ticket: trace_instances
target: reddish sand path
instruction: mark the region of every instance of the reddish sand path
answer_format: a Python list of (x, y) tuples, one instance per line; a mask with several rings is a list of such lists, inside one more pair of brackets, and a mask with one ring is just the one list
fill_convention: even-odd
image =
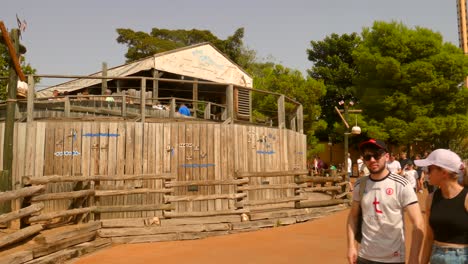
[(129, 263), (134, 264), (153, 263), (157, 262), (166, 264), (175, 263), (232, 264), (263, 263), (346, 263), (346, 248), (345, 225), (348, 209), (323, 218), (299, 224), (225, 236), (213, 237), (200, 240), (181, 241), (135, 244), (118, 245), (75, 260), (74, 264), (86, 264)]
[[(73, 261), (74, 264), (109, 264), (128, 263), (133, 264), (160, 263), (169, 264), (173, 263), (208, 264), (246, 264), (253, 263), (257, 264), (294, 263), (331, 263), (346, 263), (346, 235), (345, 228), (346, 218), (349, 210), (344, 210), (322, 218), (304, 223), (281, 227), (265, 229), (258, 231), (214, 237), (198, 240), (119, 245), (111, 247)], [(410, 232), (407, 232), (408, 242), (410, 238)], [(426, 195), (418, 195), (420, 200)], [(412, 229), (410, 225), (407, 231)], [(423, 200), (421, 205), (425, 205)]]

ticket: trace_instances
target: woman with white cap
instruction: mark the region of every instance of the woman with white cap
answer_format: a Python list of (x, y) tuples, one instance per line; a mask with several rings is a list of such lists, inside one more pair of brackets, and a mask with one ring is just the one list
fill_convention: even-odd
[(429, 263), (433, 264), (446, 263), (454, 264), (459, 263), (468, 264), (468, 188), (461, 185), (459, 180), (461, 176), (466, 181), (467, 173), (463, 162), (457, 154), (447, 149), (436, 149), (426, 159), (416, 160), (414, 161), (417, 166), (423, 167), (427, 167), (429, 178), (429, 183), (439, 187), (436, 191), (428, 196), (426, 204), (426, 237), (421, 258), (422, 263)]

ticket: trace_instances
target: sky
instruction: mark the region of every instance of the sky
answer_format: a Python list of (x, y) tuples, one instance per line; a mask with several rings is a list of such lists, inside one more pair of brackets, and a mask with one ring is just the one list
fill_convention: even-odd
[(151, 32), (152, 28), (209, 30), (220, 39), (225, 39), (241, 27), (245, 28), (244, 45), (256, 51), (259, 58), (269, 60), (300, 71), (304, 74), (313, 64), (306, 58), (311, 41), (319, 41), (332, 34), (361, 33), (364, 27), (371, 27), (374, 21), (401, 22), (411, 28), (418, 26), (428, 28), (442, 34), (444, 41), (458, 45), (458, 33), (456, 0), (291, 0), (287, 1), (271, 0), (169, 0), (94, 1), (88, 0), (71, 1), (63, 0), (17, 0), (3, 2), (0, 6), (0, 18), (8, 29), (17, 28), (16, 15), (27, 22), (26, 31), (22, 33), (21, 43), (27, 47), (26, 62), (36, 69), (38, 74), (65, 75), (87, 75), (100, 71), (104, 61), (110, 68), (124, 64), (127, 46), (117, 43), (116, 28), (127, 28), (136, 31)]

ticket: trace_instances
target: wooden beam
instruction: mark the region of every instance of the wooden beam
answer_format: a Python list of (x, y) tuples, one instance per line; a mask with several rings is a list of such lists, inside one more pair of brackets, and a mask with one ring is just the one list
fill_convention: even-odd
[(175, 210), (175, 206), (165, 204), (155, 205), (149, 204), (151, 205), (138, 205), (116, 206), (99, 206), (97, 207), (92, 211), (100, 213), (121, 212), (134, 212), (145, 211), (166, 210)]
[[(101, 95), (105, 95), (108, 88), (107, 84), (108, 80), (108, 79), (103, 78), (101, 84)], [(108, 63), (104, 62), (102, 64), (102, 77), (106, 77), (108, 76), (107, 71), (107, 64)]]
[(176, 196), (164, 196), (164, 202), (167, 203), (171, 202), (188, 201), (201, 201), (205, 200), (224, 199), (238, 199), (246, 197), (248, 195), (245, 193), (237, 193), (235, 194), (225, 194), (205, 195), (198, 195), (192, 196), (188, 195)]
[(276, 184), (258, 185), (240, 186), (236, 188), (240, 191), (249, 190), (257, 190), (276, 189), (290, 189), (303, 188), (307, 187), (307, 184), (303, 183), (305, 184)]
[(72, 182), (95, 181), (111, 181), (144, 180), (152, 180), (157, 179), (166, 180), (175, 179), (175, 175), (171, 173), (163, 173), (161, 174), (147, 174), (125, 175), (116, 175), (112, 176), (98, 175), (84, 177), (80, 176), (63, 176), (57, 175), (37, 177), (23, 176), (23, 184), (43, 184), (63, 182)]
[(230, 118), (233, 120), (235, 120), (234, 106), (234, 98), (233, 100), (234, 92), (233, 86), (234, 85), (230, 84), (226, 87), (226, 97), (227, 111), (227, 115), (226, 119), (229, 118)]
[(187, 181), (169, 182), (164, 185), (167, 187), (176, 187), (187, 186), (200, 185), (204, 186), (221, 185), (236, 185), (246, 183), (250, 182), (249, 181), (248, 179), (242, 179), (238, 180), (201, 180)]
[(92, 212), (97, 208), (93, 207), (86, 207), (88, 208), (83, 208), (67, 210), (56, 212), (42, 214), (38, 216), (31, 217), (29, 220), (30, 223), (35, 222), (52, 220), (52, 219), (60, 217), (65, 217), (83, 214)]
[(37, 203), (21, 209), (17, 211), (12, 212), (5, 214), (0, 215), (0, 224), (4, 224), (12, 220), (19, 219), (32, 214), (40, 211), (44, 208), (44, 204), (42, 203)]
[[(0, 29), (2, 33), (3, 38), (7, 47), (12, 61), (13, 67), (21, 81), (26, 82), (26, 78), (22, 71), (21, 66), (21, 65), (18, 58), (19, 56), (19, 42), (14, 45), (3, 22), (4, 21), (0, 21)], [(12, 34), (14, 36), (18, 37), (18, 31), (19, 30), (16, 29), (12, 30)], [(13, 38), (16, 39), (15, 37)]]
[(95, 196), (99, 197), (110, 196), (127, 195), (136, 194), (140, 194), (161, 193), (170, 193), (174, 191), (174, 190), (170, 188), (158, 189), (138, 188), (140, 189), (122, 190), (95, 190)]
[(291, 176), (304, 175), (308, 175), (310, 171), (304, 170), (300, 170), (295, 171), (293, 170), (291, 171), (285, 171), (265, 172), (236, 172), (236, 177), (240, 178), (245, 177), (274, 177)]
[(197, 217), (208, 216), (225, 215), (236, 214), (249, 213), (250, 211), (246, 209), (241, 209), (237, 210), (217, 210), (201, 212), (172, 212), (164, 211), (163, 213), (164, 217), (168, 218), (185, 217)]
[(194, 79), (195, 82), (193, 83), (192, 92), (192, 97), (193, 103), (192, 108), (194, 113), (194, 117), (197, 118), (198, 102), (198, 92), (199, 94), (198, 85), (198, 79)]
[(44, 201), (53, 200), (70, 199), (74, 199), (83, 197), (94, 196), (95, 192), (95, 190), (81, 190), (79, 191), (66, 192), (56, 193), (49, 193), (36, 196), (32, 197), (31, 202)]
[(0, 202), (8, 201), (10, 200), (14, 200), (25, 197), (30, 196), (39, 192), (41, 192), (45, 190), (45, 186), (43, 185), (38, 185), (40, 186), (36, 186), (26, 187), (16, 190), (4, 192), (0, 192)]
[(281, 129), (285, 128), (285, 99), (284, 95), (281, 95), (278, 99), (277, 101), (278, 109), (277, 108), (278, 114), (278, 128)]
[(12, 244), (25, 239), (33, 235), (38, 233), (43, 230), (43, 226), (38, 224), (39, 225), (33, 225), (19, 230), (13, 233), (0, 237), (0, 248), (4, 247), (4, 246)]
[(27, 122), (30, 123), (34, 120), (34, 106), (35, 88), (35, 84), (34, 77), (31, 75), (29, 75), (28, 78), (28, 83), (27, 102)]

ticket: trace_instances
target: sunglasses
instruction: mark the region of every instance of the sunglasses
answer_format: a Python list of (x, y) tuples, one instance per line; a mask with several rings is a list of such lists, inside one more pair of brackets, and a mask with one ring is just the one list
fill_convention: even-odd
[(376, 160), (379, 160), (381, 158), (383, 153), (375, 153), (373, 154), (367, 154), (363, 156), (364, 160), (366, 161), (370, 161), (372, 157), (373, 158)]

